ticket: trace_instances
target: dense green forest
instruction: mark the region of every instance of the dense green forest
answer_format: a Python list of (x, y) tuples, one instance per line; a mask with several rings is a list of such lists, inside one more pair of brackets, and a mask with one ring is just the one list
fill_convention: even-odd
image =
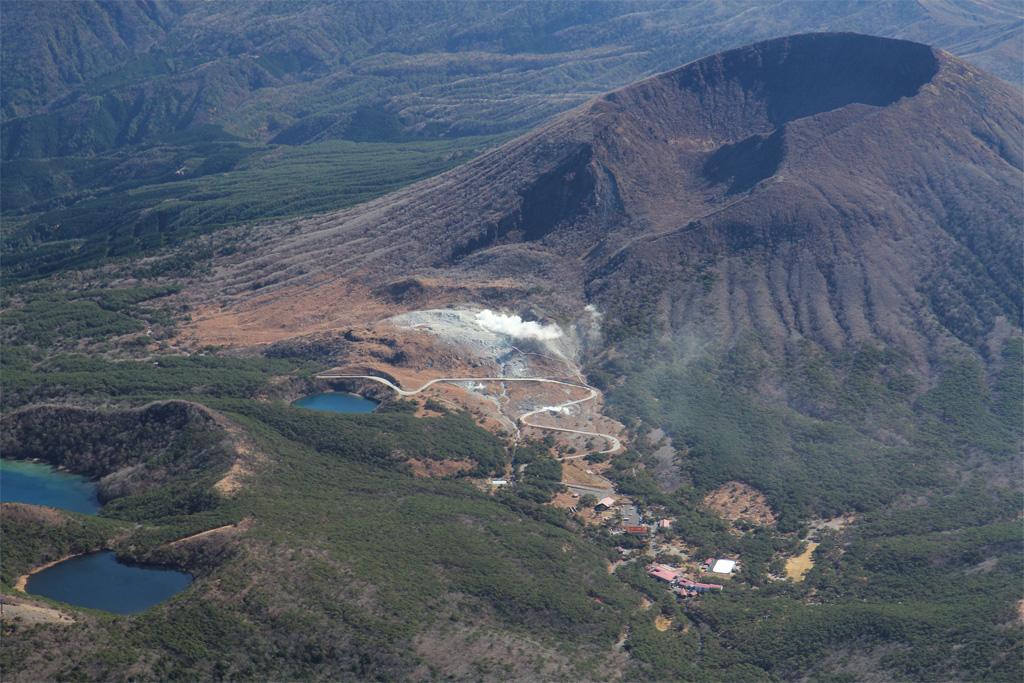
[[(111, 679), (136, 666), (148, 677), (192, 680), (205, 677), (417, 677), (465, 665), (467, 676), (590, 677), (602, 668), (637, 598), (605, 570), (605, 549), (580, 537), (569, 517), (543, 506), (528, 492), (493, 498), (460, 481), (414, 479), (403, 464), (410, 457), (469, 460), (480, 475), (499, 470), (508, 457), (505, 444), (461, 414), (444, 411), (435, 418), (418, 419), (399, 401), (366, 416), (324, 415), (264, 398), (276, 377), (307, 381), (317, 368), (298, 359), (170, 354), (144, 331), (155, 324), (174, 325), (173, 287), (103, 287), (100, 281), (53, 298), (47, 280), (7, 289), (2, 373), (4, 416), (0, 424), (5, 456), (39, 458), (95, 478), (122, 471), (97, 518), (71, 513), (33, 514), (31, 506), (5, 505), (0, 520), (5, 551), (0, 562), (2, 590), (9, 592), (14, 579), (32, 566), (75, 552), (112, 547), (121, 557), (188, 569), (197, 579), (186, 592), (138, 617), (115, 617), (76, 609), (76, 625), (28, 631), (6, 622), (0, 650), (0, 666), (13, 676)], [(232, 464), (232, 439), (197, 405), (207, 406), (243, 430), (262, 463), (237, 496), (225, 497), (212, 488)], [(167, 545), (193, 533), (246, 521), (243, 544), (215, 537), (201, 543)], [(557, 485), (557, 462), (554, 469), (535, 466), (536, 487)], [(47, 402), (74, 403), (88, 408), (25, 406)], [(457, 662), (452, 653), (473, 653)]]
[[(663, 492), (648, 472), (655, 466), (650, 447), (638, 440), (633, 451), (612, 461), (620, 490), (673, 513), (676, 533), (708, 553), (742, 557), (745, 569), (722, 597), (692, 606), (686, 617), (702, 626), (700, 665), (755, 679), (767, 672), (781, 681), (804, 675), (835, 680), (861, 680), (868, 670), (907, 680), (1013, 680), (1021, 675), (1020, 604), (1024, 533), (1019, 516), (1024, 342), (1017, 336), (1007, 341), (991, 373), (970, 354), (943, 358), (937, 383), (923, 387), (904, 356), (870, 346), (832, 357), (806, 349), (790, 363), (773, 362), (755, 343), (741, 344), (716, 359), (661, 354), (656, 361), (641, 347), (630, 368), (617, 358), (596, 372), (602, 376), (625, 375), (626, 381), (610, 388), (609, 409), (623, 421), (663, 426), (686, 455), (681, 460), (687, 483), (671, 494)], [(743, 481), (764, 492), (779, 517), (776, 528), (734, 527), (699, 508), (703, 494), (727, 481)], [(793, 554), (793, 540), (811, 533), (806, 522), (853, 512), (858, 517), (853, 527), (816, 533), (815, 565), (802, 584), (764, 580), (783, 571), (778, 557)], [(698, 678), (693, 658), (679, 655), (696, 644), (680, 637), (671, 649), (666, 635), (644, 625), (645, 642), (637, 657), (682, 678)], [(789, 400), (766, 402), (759, 387), (784, 385)]]
[[(304, 678), (313, 675), (393, 678), (452, 664), (442, 660), (449, 647), (471, 648), (481, 636), (499, 639), (472, 658), (478, 674), (502, 672), (527, 676), (588, 676), (597, 671), (637, 599), (605, 570), (603, 550), (575, 534), (566, 516), (522, 516), (530, 501), (493, 499), (460, 481), (415, 480), (392, 463), (395, 448), (430, 457), (473, 458), (489, 470), (505, 450), (497, 439), (458, 414), (418, 420), (399, 408), (367, 416), (327, 416), (276, 404), (207, 395), (205, 400), (241, 427), (270, 460), (233, 499), (210, 494), (211, 483), (225, 472), (226, 463), (207, 456), (182, 463), (189, 467), (160, 486), (113, 499), (96, 519), (65, 513), (59, 523), (24, 518), (6, 508), (2, 518), (5, 543), (18, 543), (19, 551), (3, 555), (4, 585), (28, 567), (69, 552), (109, 546), (125, 557), (186, 567), (198, 577), (192, 589), (135, 619), (81, 615), (69, 641), (55, 629), (4, 637), (0, 659), (6, 672), (47, 671), (54, 677), (120, 678), (126, 666), (140, 661), (150, 676), (172, 679), (215, 676)], [(131, 429), (134, 412), (49, 411), (9, 424), (22, 413), (9, 414), (3, 431), (31, 456), (74, 433), (56, 426), (77, 420), (94, 431)], [(242, 519), (256, 520), (242, 547), (215, 541), (194, 547), (168, 547), (167, 541)], [(195, 434), (166, 445), (161, 439), (136, 441), (135, 461), (164, 464), (178, 461), (173, 453), (198, 454)], [(108, 437), (85, 451), (122, 453)], [(81, 463), (76, 469), (124, 464), (109, 458)], [(83, 642), (124, 644), (115, 658), (106, 647), (82, 647)], [(49, 666), (39, 660), (43, 652), (62, 654)], [(137, 427), (155, 435), (154, 416)], [(192, 370), (193, 382), (202, 383), (203, 369)], [(61, 460), (74, 464), (75, 453)]]
[[(580, 528), (571, 517), (544, 505), (559, 488), (559, 469), (542, 444), (523, 444), (513, 452), (462, 414), (417, 419), (400, 401), (367, 416), (325, 416), (265, 398), (276, 377), (307, 381), (318, 368), (299, 359), (169, 354), (132, 341), (155, 323), (172, 328), (176, 313), (170, 285), (112, 288), (93, 283), (51, 299), (43, 282), (12, 288), (4, 314), (3, 381), (6, 453), (48, 456), (93, 475), (141, 459), (159, 463), (162, 484), (119, 490), (94, 519), (66, 512), (58, 524), (4, 509), (4, 541), (18, 547), (0, 565), (5, 586), (29, 566), (75, 551), (109, 546), (125, 557), (189, 568), (198, 577), (194, 586), (165, 605), (133, 618), (84, 615), (71, 632), (51, 628), (3, 639), (2, 662), (7, 671), (47, 670), (57, 677), (114, 677), (139, 662), (158, 677), (249, 676), (268, 671), (282, 677), (308, 677), (314, 672), (359, 677), (419, 676), (454, 665), (438, 653), (457, 646), (473, 653), (467, 676), (601, 677), (612, 645), (627, 628), (628, 675), (645, 678), (785, 680), (802, 674), (857, 681), (865, 667), (900, 678), (1013, 680), (1020, 675), (1019, 628), (1015, 624), (1022, 556), (1018, 492), (1012, 483), (1018, 456), (1022, 346), (1011, 338), (992, 374), (969, 356), (947, 358), (933, 387), (920, 386), (904, 357), (869, 346), (842, 356), (801, 355), (793, 365), (772, 365), (754, 345), (741, 345), (718, 361), (609, 365), (611, 411), (641, 434), (648, 424), (664, 426), (683, 449), (687, 483), (670, 495), (650, 476), (651, 447), (641, 438), (610, 463), (620, 492), (675, 519), (673, 534), (705, 556), (740, 556), (744, 566), (723, 595), (679, 604), (633, 563), (608, 576), (604, 565), (618, 539)], [(271, 459), (235, 498), (210, 493), (230, 462), (228, 456), (210, 457), (226, 438), (212, 424), (183, 432), (165, 419), (137, 433), (123, 410), (170, 397), (198, 401), (236, 422)], [(520, 485), (491, 498), (460, 481), (412, 479), (402, 463), (405, 457), (469, 459), (479, 474), (498, 473), (505, 462), (526, 466)], [(778, 526), (738, 528), (702, 508), (703, 493), (736, 478), (764, 490), (779, 517)], [(802, 584), (776, 580), (782, 559), (795, 552), (811, 518), (857, 512), (853, 527), (819, 533), (814, 566)], [(241, 545), (222, 540), (172, 550), (166, 542), (246, 518), (256, 520)], [(111, 411), (43, 411), (12, 430), (10, 419), (20, 405), (69, 399)], [(766, 377), (782, 375), (794, 392), (787, 403), (765, 404), (753, 388)], [(660, 632), (638, 602), (641, 593), (675, 626)], [(63, 652), (59, 667), (38, 669), (42, 650)], [(98, 458), (75, 461), (75, 430)], [(119, 651), (85, 645), (114, 639), (127, 645)], [(883, 429), (904, 435), (900, 445), (882, 442)], [(502, 643), (479, 650), (481, 639)], [(81, 353), (80, 343), (103, 353)]]
[[(304, 215), (347, 207), (376, 197), (459, 164), (480, 151), (499, 142), (502, 137), (469, 137), (452, 140), (388, 143), (333, 141), (300, 147), (266, 147), (207, 132), (194, 134), (190, 148), (151, 161), (159, 170), (153, 178), (118, 180), (118, 165), (105, 169), (89, 168), (87, 179), (97, 185), (70, 192), (71, 183), (58, 180), (74, 172), (76, 166), (88, 167), (85, 161), (72, 158), (14, 161), (5, 164), (4, 217), (5, 279), (11, 281), (153, 253), (183, 244), (184, 240), (229, 226)], [(202, 262), (202, 250), (181, 267), (189, 270)], [(126, 160), (138, 152), (125, 152)]]
[[(719, 359), (693, 363), (657, 363), (629, 374), (627, 382), (611, 392), (613, 409), (625, 419), (640, 417), (648, 424), (664, 426), (687, 446), (686, 467), (698, 489), (709, 490), (729, 480), (747, 481), (768, 495), (784, 529), (793, 530), (808, 516), (830, 517), (849, 511), (871, 511), (890, 504), (909, 489), (949, 490), (963, 475), (949, 465), (968, 467), (981, 455), (992, 459), (1009, 473), (1018, 461), (1022, 404), (1020, 379), (1024, 366), (1024, 348), (1019, 337), (1006, 342), (998, 370), (989, 378), (980, 362), (968, 356), (943, 360), (937, 385), (924, 391), (904, 356), (869, 346), (834, 358), (809, 352), (788, 366), (778, 367), (752, 345), (740, 345)], [(780, 382), (793, 392), (788, 403), (765, 403), (757, 386)], [(906, 437), (897, 445), (883, 435), (894, 432)], [(761, 465), (767, 460), (774, 464), (769, 470)]]

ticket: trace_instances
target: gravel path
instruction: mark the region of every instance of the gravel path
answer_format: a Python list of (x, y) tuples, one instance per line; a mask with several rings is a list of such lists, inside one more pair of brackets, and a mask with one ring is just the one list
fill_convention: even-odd
[[(529, 427), (602, 438), (608, 441), (609, 447), (597, 453), (604, 454), (614, 453), (622, 449), (622, 442), (615, 435), (531, 423), (528, 418), (547, 411), (559, 412), (564, 409), (596, 399), (602, 393), (595, 388), (585, 384), (545, 378), (476, 377), (456, 377), (436, 378), (413, 390), (406, 390), (384, 378), (370, 375), (317, 375), (317, 379), (361, 379), (379, 382), (394, 390), (399, 396), (413, 396), (438, 383), (489, 382), (533, 382), (553, 384), (586, 390), (589, 394), (582, 398), (569, 401), (553, 406), (546, 406), (526, 412), (517, 418), (517, 422)], [(587, 453), (563, 457), (561, 460), (569, 460), (586, 457)]]

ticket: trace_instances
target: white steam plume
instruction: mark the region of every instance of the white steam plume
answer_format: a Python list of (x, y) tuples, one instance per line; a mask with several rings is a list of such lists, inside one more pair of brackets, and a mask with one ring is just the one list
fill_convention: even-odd
[(535, 321), (524, 322), (520, 316), (497, 313), (487, 309), (476, 314), (475, 319), (478, 325), (490, 331), (521, 339), (533, 339), (541, 341), (546, 341), (560, 338), (563, 333), (558, 324), (544, 325)]

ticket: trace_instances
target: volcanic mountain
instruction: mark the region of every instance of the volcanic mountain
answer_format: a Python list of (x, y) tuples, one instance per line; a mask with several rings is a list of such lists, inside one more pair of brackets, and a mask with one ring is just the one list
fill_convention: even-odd
[(192, 331), (202, 341), (266, 341), (339, 326), (355, 317), (462, 301), (517, 308), (532, 305), (557, 317), (572, 317), (589, 302), (604, 312), (612, 334), (688, 332), (727, 341), (752, 332), (773, 350), (807, 339), (830, 351), (871, 339), (894, 344), (925, 368), (935, 349), (963, 343), (983, 351), (1020, 326), (1022, 288), (1020, 193), (1024, 131), (1019, 90), (939, 50), (911, 42), (850, 34), (793, 35), (714, 55), (600, 97), (452, 171), (353, 209), (256, 230), (240, 251), (218, 263), (214, 276), (222, 301), (199, 309)]

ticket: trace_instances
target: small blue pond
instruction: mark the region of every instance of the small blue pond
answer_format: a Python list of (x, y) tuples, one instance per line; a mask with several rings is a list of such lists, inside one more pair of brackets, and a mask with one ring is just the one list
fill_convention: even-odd
[(48, 506), (70, 511), (94, 515), (100, 506), (96, 494), (96, 485), (82, 476), (60, 472), (48, 465), (34, 462), (5, 459), (0, 459), (0, 502), (17, 502)]
[(168, 599), (185, 589), (193, 580), (189, 574), (173, 570), (122, 563), (117, 560), (113, 552), (105, 551), (72, 558), (31, 576), (27, 583), (26, 592), (82, 607), (97, 609), (119, 614), (135, 614)]
[(379, 403), (354, 394), (339, 392), (326, 392), (311, 395), (295, 401), (293, 405), (313, 410), (337, 413), (368, 413), (374, 411)]

